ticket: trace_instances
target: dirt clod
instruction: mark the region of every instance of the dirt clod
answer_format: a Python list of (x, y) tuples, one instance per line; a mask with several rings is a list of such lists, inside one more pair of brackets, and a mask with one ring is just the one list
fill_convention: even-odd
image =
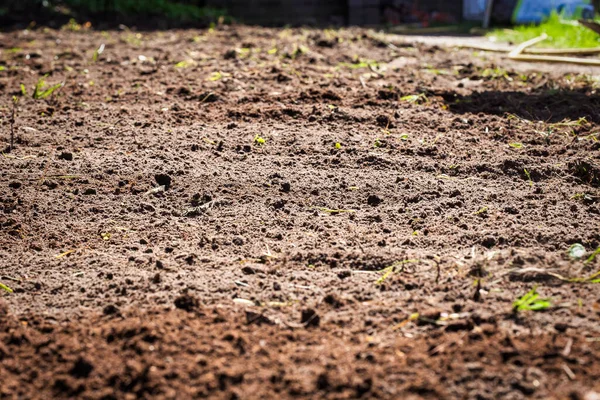
[(188, 294), (183, 294), (176, 298), (174, 302), (176, 308), (184, 310), (190, 312), (198, 308), (199, 304), (199, 303), (198, 299)]
[(320, 317), (314, 309), (304, 309), (301, 313), (301, 323), (302, 323), (307, 327), (318, 327), (320, 323)]

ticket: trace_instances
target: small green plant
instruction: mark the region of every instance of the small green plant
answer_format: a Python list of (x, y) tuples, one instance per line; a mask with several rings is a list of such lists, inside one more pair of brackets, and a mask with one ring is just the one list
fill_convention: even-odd
[(45, 79), (48, 75), (44, 75), (44, 77), (40, 78), (36, 84), (32, 96), (32, 98), (37, 100), (46, 98), (50, 96), (57, 90), (63, 87), (65, 83), (63, 82), (53, 85), (46, 89), (45, 87), (46, 85)]
[(411, 103), (418, 104), (427, 103), (428, 99), (424, 93), (420, 93), (420, 94), (409, 95), (401, 97), (400, 99), (401, 101), (405, 101)]
[(21, 83), (20, 86), (20, 90), (23, 97), (27, 96), (27, 90), (25, 85)]
[(484, 206), (474, 213), (474, 215), (484, 215), (488, 213), (488, 207), (486, 206)]
[(526, 311), (540, 311), (548, 309), (551, 305), (550, 299), (546, 298), (540, 298), (540, 296), (537, 292), (537, 286), (534, 286), (530, 291), (518, 299), (513, 303), (513, 312)]
[(332, 209), (325, 207), (313, 207), (325, 213), (327, 213), (333, 215), (345, 213), (354, 213), (357, 211), (350, 209)]
[(103, 42), (94, 52), (92, 56), (92, 62), (96, 63), (100, 55), (104, 52), (105, 46), (105, 45)]
[[(381, 277), (377, 279), (376, 284), (379, 285), (383, 284), (391, 275), (398, 272), (402, 272), (406, 264), (417, 263), (421, 260), (415, 259), (408, 259), (406, 260), (398, 261), (387, 267), (377, 272), (382, 273)], [(400, 267), (399, 269), (398, 271), (398, 267)]]
[(335, 149), (340, 150), (342, 147), (341, 143), (337, 142), (335, 144)]
[(374, 147), (379, 148), (380, 146), (381, 148), (383, 144), (382, 142), (379, 138), (376, 138), (374, 143)]
[(14, 146), (15, 128), (14, 126), (16, 121), (16, 117), (18, 105), (18, 100), (19, 100), (16, 96), (12, 96), (12, 108), (11, 115), (9, 120), (10, 128), (10, 141), (9, 152), (13, 150)]
[(256, 134), (253, 141), (254, 141), (255, 144), (261, 146), (266, 144), (266, 140), (262, 137), (257, 134)]
[[(584, 264), (588, 264), (593, 262), (595, 259), (600, 253), (600, 247), (598, 247), (586, 260), (584, 263)], [(597, 273), (596, 275), (598, 275)]]
[(500, 79), (498, 78), (503, 78), (510, 82), (512, 79), (509, 75), (507, 70), (500, 68), (486, 68), (481, 72), (481, 76), (485, 78), (489, 78), (491, 80)]
[(175, 68), (182, 68), (182, 69), (190, 67), (195, 65), (195, 62), (192, 60), (184, 60), (182, 61), (181, 61), (176, 64), (175, 63)]
[(222, 72), (218, 71), (212, 73), (211, 74), (208, 79), (208, 80), (213, 81), (217, 81), (221, 79), (224, 75)]
[(2, 289), (9, 293), (13, 293), (13, 290), (9, 287), (1, 283), (0, 284), (0, 289)]
[(533, 180), (530, 173), (527, 169), (524, 169), (524, 172), (529, 182), (530, 186), (533, 186), (534, 185)]
[(509, 143), (509, 146), (516, 149), (521, 149), (523, 146), (523, 144), (518, 142), (511, 142), (513, 143)]
[(346, 67), (352, 69), (370, 68), (371, 69), (377, 68), (379, 67), (379, 63), (375, 61), (355, 57), (352, 63), (342, 62), (338, 64), (338, 68), (341, 67)]

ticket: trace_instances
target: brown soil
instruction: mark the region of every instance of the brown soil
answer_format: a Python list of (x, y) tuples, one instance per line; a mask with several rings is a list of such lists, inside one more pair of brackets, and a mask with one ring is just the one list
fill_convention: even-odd
[[(592, 76), (564, 71), (539, 73), (467, 51), (410, 43), (390, 47), (376, 33), (360, 30), (331, 31), (220, 27), (213, 31), (115, 32), (37, 30), (0, 33), (0, 80), (3, 149), (9, 145), (11, 96), (18, 96), (15, 149), (0, 156), (0, 280), (15, 292), (0, 294), (0, 398), (190, 398), (210, 395), (217, 398), (553, 398), (598, 399), (600, 388), (600, 296), (597, 285), (565, 280), (591, 277), (600, 267), (599, 259), (583, 262), (600, 244), (600, 162), (598, 81)], [(550, 309), (514, 313), (513, 301), (535, 287), (542, 297), (552, 298)], [(46, 73), (48, 85), (66, 81), (65, 87), (46, 99), (32, 100), (33, 85)], [(582, 260), (571, 260), (567, 252), (573, 243), (581, 243), (588, 252)], [(93, 61), (93, 52), (104, 42), (106, 50)]]

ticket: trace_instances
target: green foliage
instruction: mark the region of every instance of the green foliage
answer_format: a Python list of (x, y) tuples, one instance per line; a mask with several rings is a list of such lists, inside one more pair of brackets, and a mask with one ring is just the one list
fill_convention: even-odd
[(543, 47), (566, 48), (588, 48), (600, 46), (600, 36), (591, 30), (573, 21), (564, 21), (559, 14), (553, 13), (545, 22), (535, 25), (518, 26), (513, 29), (503, 29), (495, 30), (488, 34), (489, 37), (493, 37), (499, 41), (511, 42), (519, 44), (539, 36), (544, 32), (550, 37), (539, 46)]
[(550, 299), (544, 298), (545, 299), (539, 298), (537, 291), (537, 286), (534, 286), (531, 290), (513, 303), (513, 311), (516, 312), (528, 310), (533, 311), (539, 311), (548, 309), (551, 305)]
[(262, 137), (257, 134), (254, 138), (254, 143), (257, 145), (261, 146), (266, 144), (266, 140)]
[(4, 290), (9, 293), (13, 293), (13, 290), (9, 287), (1, 283), (0, 284), (0, 289)]
[(37, 100), (40, 99), (44, 99), (53, 94), (57, 90), (64, 86), (64, 82), (59, 83), (52, 86), (46, 89), (45, 88), (46, 85), (45, 80), (46, 74), (44, 77), (40, 78), (36, 84), (32, 97)]

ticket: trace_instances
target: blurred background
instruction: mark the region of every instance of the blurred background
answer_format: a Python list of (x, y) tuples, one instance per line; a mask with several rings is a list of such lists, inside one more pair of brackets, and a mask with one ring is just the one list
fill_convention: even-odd
[(0, 22), (6, 26), (12, 24), (26, 24), (32, 21), (45, 24), (52, 23), (63, 24), (64, 20), (73, 17), (79, 20), (143, 24), (155, 24), (158, 29), (182, 25), (202, 25), (220, 18), (225, 18), (242, 23), (271, 26), (294, 25), (343, 26), (351, 25), (370, 26), (377, 25), (427, 27), (452, 24), (479, 23), (487, 18), (493, 24), (530, 23), (540, 22), (554, 11), (575, 17), (593, 18), (595, 0), (326, 0), (110, 0), (1, 0), (0, 5)]

